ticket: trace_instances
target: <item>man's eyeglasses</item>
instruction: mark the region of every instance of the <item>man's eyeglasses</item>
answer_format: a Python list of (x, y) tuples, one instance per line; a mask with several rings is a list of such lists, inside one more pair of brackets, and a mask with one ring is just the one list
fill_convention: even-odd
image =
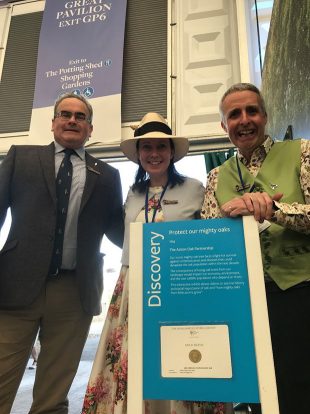
[(90, 123), (92, 123), (91, 122), (90, 118), (87, 118), (86, 114), (82, 112), (75, 112), (67, 111), (63, 110), (55, 114), (55, 118), (60, 118), (64, 120), (70, 120), (74, 115), (75, 120), (78, 122), (82, 122), (86, 121)]

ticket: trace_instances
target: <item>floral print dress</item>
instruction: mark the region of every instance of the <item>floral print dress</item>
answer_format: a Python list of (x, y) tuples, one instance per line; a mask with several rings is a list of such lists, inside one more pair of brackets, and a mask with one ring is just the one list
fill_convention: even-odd
[[(128, 345), (128, 266), (122, 266), (120, 273), (111, 301), (95, 358), (91, 374), (84, 399), (82, 414), (127, 414), (127, 377)], [(145, 402), (145, 414), (227, 414), (231, 411), (226, 409), (224, 403), (193, 402), (183, 401), (164, 401), (150, 400)], [(163, 213), (159, 203), (162, 187), (153, 187), (148, 190), (154, 195), (149, 199), (148, 206), (148, 213), (149, 221), (152, 221), (154, 209), (156, 209), (156, 222), (164, 220)], [(144, 222), (145, 212), (143, 208), (135, 221)]]

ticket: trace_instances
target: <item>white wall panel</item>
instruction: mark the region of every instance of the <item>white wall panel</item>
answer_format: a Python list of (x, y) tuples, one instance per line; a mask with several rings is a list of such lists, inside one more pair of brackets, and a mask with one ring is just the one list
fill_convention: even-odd
[(186, 0), (175, 2), (176, 12), (177, 47), (175, 53), (177, 54), (175, 71), (176, 77), (175, 81), (176, 105), (176, 124), (177, 134), (184, 135), (188, 137), (206, 137), (223, 136), (223, 132), (220, 126), (218, 110), (218, 103), (222, 95), (230, 85), (240, 80), (239, 50), (238, 43), (237, 22), (235, 6), (235, 0)]

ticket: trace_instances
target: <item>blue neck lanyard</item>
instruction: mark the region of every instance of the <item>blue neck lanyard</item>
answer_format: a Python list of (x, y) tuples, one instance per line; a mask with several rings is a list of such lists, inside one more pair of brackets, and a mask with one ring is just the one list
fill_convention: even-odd
[[(156, 206), (156, 208), (154, 208), (152, 219), (152, 223), (154, 222), (157, 211), (159, 208), (161, 204), (161, 202), (166, 191), (168, 186), (168, 181), (167, 184), (163, 187), (163, 191), (162, 191), (158, 202)], [(145, 222), (147, 223), (149, 222), (148, 217), (148, 208), (149, 188), (148, 186), (146, 190), (145, 203)]]
[(238, 157), (236, 154), (236, 161), (237, 167), (240, 183), (242, 185), (236, 185), (236, 188), (237, 192), (243, 191), (244, 193), (248, 188), (250, 193), (254, 191), (255, 189), (255, 182), (251, 187), (250, 184), (245, 184), (242, 176), (241, 169), (239, 163)]

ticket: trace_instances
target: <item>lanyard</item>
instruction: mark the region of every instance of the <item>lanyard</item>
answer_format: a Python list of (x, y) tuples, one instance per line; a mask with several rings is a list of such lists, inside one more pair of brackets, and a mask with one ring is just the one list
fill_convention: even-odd
[(238, 156), (236, 156), (236, 161), (239, 178), (241, 186), (237, 185), (236, 186), (237, 193), (238, 192), (242, 191), (245, 192), (245, 190), (249, 189), (249, 192), (252, 193), (255, 189), (255, 182), (251, 187), (250, 184), (245, 184), (242, 176), (241, 169), (239, 163)]
[[(154, 210), (153, 212), (152, 223), (154, 222), (157, 211), (159, 208), (161, 204), (161, 202), (166, 191), (168, 186), (168, 181), (167, 183), (164, 187), (162, 192), (161, 193), (159, 200), (156, 206), (157, 207), (152, 210)], [(145, 199), (145, 222), (147, 223), (149, 222), (148, 217), (148, 207), (149, 187), (147, 187)]]

